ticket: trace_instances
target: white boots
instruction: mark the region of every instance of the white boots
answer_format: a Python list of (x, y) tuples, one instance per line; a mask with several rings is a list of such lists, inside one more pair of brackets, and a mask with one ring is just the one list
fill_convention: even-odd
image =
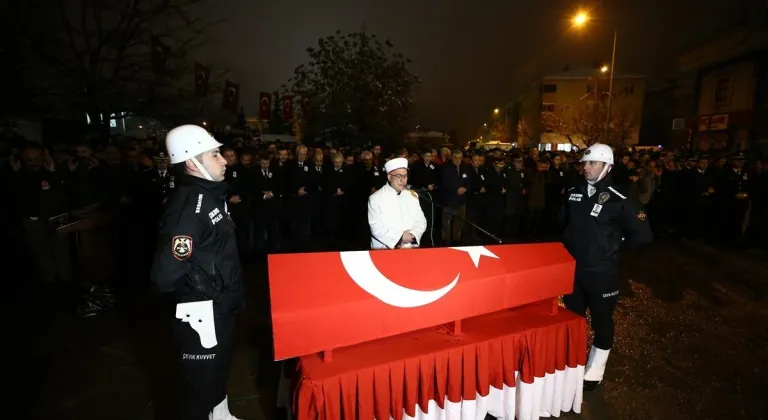
[(228, 403), (228, 399), (226, 396), (212, 411), (209, 415), (209, 420), (240, 420), (229, 412)]
[(593, 345), (590, 352), (584, 377), (584, 390), (589, 391), (594, 390), (597, 386), (602, 381), (610, 350), (605, 350), (597, 348)]

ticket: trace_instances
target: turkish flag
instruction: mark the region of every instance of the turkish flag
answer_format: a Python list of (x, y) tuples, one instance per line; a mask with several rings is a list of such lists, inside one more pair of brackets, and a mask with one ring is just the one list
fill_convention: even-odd
[(210, 75), (210, 69), (202, 64), (195, 62), (195, 95), (198, 97), (203, 97), (207, 95), (209, 87)]
[(294, 117), (293, 114), (293, 95), (284, 95), (282, 99), (282, 106), (283, 120), (287, 122), (292, 121)]
[(233, 113), (237, 113), (239, 102), (239, 84), (226, 79), (222, 99), (222, 108)]
[(270, 255), (268, 261), (275, 358), (279, 360), (365, 342), (556, 297), (572, 292), (575, 261), (560, 243), (540, 244), (394, 250)]
[(302, 97), (300, 103), (301, 111), (301, 115), (304, 119), (307, 115), (309, 107), (309, 99), (306, 97)]
[(155, 37), (151, 37), (151, 47), (152, 51), (151, 56), (151, 60), (154, 72), (159, 74), (163, 73), (166, 67), (167, 60), (170, 53), (170, 47), (164, 43), (159, 39)]
[(272, 95), (267, 92), (261, 92), (260, 95), (259, 118), (262, 120), (269, 120), (271, 115), (272, 99)]

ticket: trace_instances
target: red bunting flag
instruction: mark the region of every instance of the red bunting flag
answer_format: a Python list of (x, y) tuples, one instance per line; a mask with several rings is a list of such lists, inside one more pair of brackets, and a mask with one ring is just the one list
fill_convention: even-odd
[(259, 119), (264, 120), (269, 120), (270, 118), (272, 106), (272, 94), (265, 92), (260, 92)]
[(222, 100), (222, 108), (235, 114), (238, 110), (239, 100), (239, 84), (226, 79)]
[(284, 95), (282, 99), (282, 104), (283, 120), (287, 122), (292, 121), (294, 117), (293, 112), (293, 95)]
[(151, 37), (151, 46), (152, 50), (151, 57), (152, 65), (154, 72), (160, 74), (164, 72), (168, 58), (170, 54), (170, 47), (164, 43), (159, 39), (155, 37)]
[(210, 75), (210, 69), (202, 64), (195, 62), (195, 96), (200, 97), (205, 97), (207, 94), (209, 89)]

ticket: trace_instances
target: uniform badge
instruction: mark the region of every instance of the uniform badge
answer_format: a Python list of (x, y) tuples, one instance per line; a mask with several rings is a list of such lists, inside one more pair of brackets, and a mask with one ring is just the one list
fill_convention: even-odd
[(607, 202), (610, 198), (610, 193), (607, 192), (603, 192), (599, 194), (598, 199), (598, 204), (602, 205)]
[(637, 214), (637, 219), (642, 221), (646, 221), (647, 219), (647, 215), (643, 210), (639, 210)]
[(600, 213), (602, 208), (602, 205), (598, 204), (595, 204), (590, 214), (590, 216), (595, 217), (599, 216)]
[(304, 172), (308, 172), (308, 170), (309, 170), (307, 166), (302, 167), (304, 168)]
[(43, 180), (41, 183), (41, 189), (44, 190), (49, 190), (50, 188), (50, 186), (47, 180)]
[(237, 178), (237, 172), (235, 171), (233, 171), (233, 178)]
[(172, 252), (174, 257), (179, 260), (183, 260), (188, 259), (191, 255), (192, 251), (193, 241), (190, 236), (175, 236), (172, 240)]
[(485, 181), (483, 180), (485, 180), (484, 175), (480, 175), (481, 180)]
[(434, 170), (435, 169), (433, 164), (431, 164), (430, 163), (429, 168)]
[(379, 175), (380, 177), (380, 174), (377, 170), (375, 173), (374, 171), (374, 176), (378, 177)]

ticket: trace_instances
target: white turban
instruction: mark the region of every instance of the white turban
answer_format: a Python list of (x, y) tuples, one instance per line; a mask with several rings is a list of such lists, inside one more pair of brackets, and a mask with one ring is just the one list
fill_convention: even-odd
[(384, 167), (387, 174), (388, 174), (397, 169), (402, 169), (400, 168), (407, 169), (408, 167), (408, 160), (405, 158), (395, 158), (386, 162)]

